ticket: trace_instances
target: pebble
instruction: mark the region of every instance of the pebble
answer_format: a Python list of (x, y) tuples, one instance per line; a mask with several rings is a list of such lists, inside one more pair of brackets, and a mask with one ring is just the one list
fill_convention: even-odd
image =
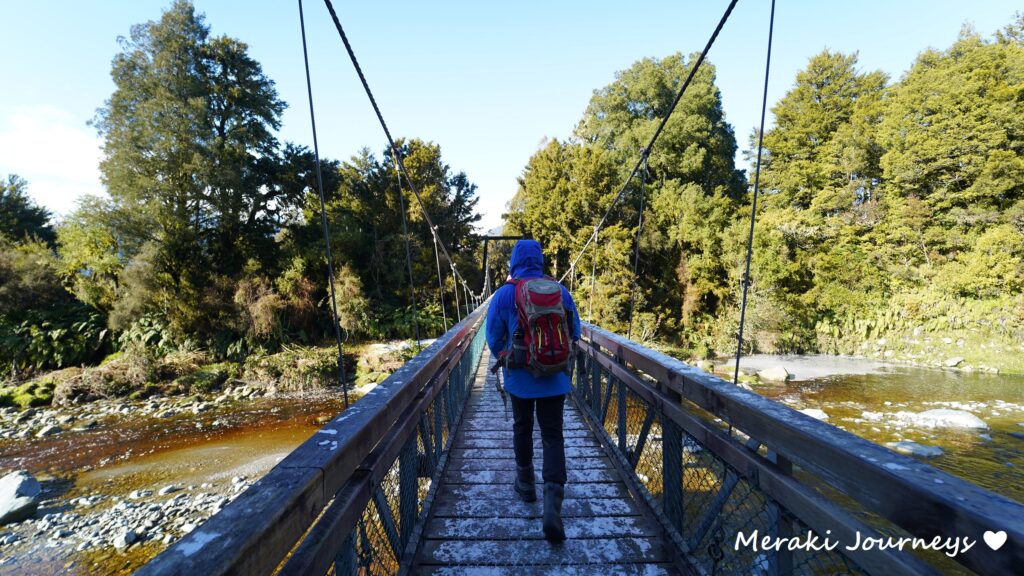
[(130, 493), (129, 498), (135, 500), (136, 500), (152, 496), (153, 492), (150, 490), (137, 490)]

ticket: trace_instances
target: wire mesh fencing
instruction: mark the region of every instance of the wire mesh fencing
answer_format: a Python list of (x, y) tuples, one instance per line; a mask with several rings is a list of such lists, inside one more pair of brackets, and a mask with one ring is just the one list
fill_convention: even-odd
[[(682, 428), (679, 414), (685, 411), (693, 421), (702, 421), (706, 429), (718, 432), (717, 438), (733, 443), (733, 450), (745, 450), (750, 457), (765, 459), (768, 452), (755, 442), (745, 446), (730, 432), (723, 421), (702, 410), (687, 410), (686, 403), (678, 394), (667, 393), (656, 379), (588, 344), (583, 344), (577, 359), (573, 390), (577, 405), (584, 409), (617, 457), (619, 467), (631, 475), (636, 486), (663, 523), (682, 560), (690, 569), (703, 574), (795, 574), (824, 575), (869, 573), (839, 547), (803, 547), (791, 549), (789, 542), (824, 541), (830, 535), (815, 530), (761, 488), (756, 467), (736, 468), (717, 446), (709, 446)], [(763, 546), (765, 537), (772, 543), (781, 541), (781, 546)]]

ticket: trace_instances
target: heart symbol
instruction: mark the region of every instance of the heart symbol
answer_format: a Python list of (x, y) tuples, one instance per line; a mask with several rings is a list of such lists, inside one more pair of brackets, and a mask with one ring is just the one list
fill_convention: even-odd
[(990, 531), (986, 531), (983, 536), (986, 544), (993, 550), (998, 550), (1003, 546), (1007, 539), (1007, 535), (1005, 531), (994, 532)]

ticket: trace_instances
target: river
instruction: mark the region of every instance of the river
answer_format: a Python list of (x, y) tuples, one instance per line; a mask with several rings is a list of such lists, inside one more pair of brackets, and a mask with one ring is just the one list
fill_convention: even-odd
[[(759, 383), (751, 386), (756, 392), (799, 409), (822, 410), (828, 417), (826, 421), (881, 445), (910, 441), (943, 449), (940, 456), (918, 458), (937, 468), (1024, 503), (1024, 376), (971, 372), (949, 369), (924, 368), (848, 357), (755, 355), (741, 359), (741, 369), (750, 372), (781, 365), (795, 377), (786, 383)], [(935, 409), (962, 410), (983, 420), (988, 429), (935, 427), (915, 415)]]

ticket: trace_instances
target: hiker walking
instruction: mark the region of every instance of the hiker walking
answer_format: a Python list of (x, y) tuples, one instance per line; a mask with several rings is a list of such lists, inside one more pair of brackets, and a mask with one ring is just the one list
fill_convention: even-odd
[(563, 411), (566, 395), (570, 390), (569, 374), (573, 342), (580, 337), (580, 324), (575, 305), (568, 291), (557, 282), (543, 274), (543, 256), (540, 244), (533, 240), (519, 240), (513, 248), (510, 263), (510, 280), (493, 294), (487, 315), (486, 332), (488, 346), (505, 373), (505, 388), (511, 399), (513, 414), (513, 443), (517, 471), (514, 490), (524, 502), (533, 502), (537, 499), (533, 461), (533, 440), (534, 412), (540, 429), (542, 441), (544, 494), (543, 531), (548, 541), (559, 542), (566, 539), (561, 514), (566, 475), (563, 430)]

